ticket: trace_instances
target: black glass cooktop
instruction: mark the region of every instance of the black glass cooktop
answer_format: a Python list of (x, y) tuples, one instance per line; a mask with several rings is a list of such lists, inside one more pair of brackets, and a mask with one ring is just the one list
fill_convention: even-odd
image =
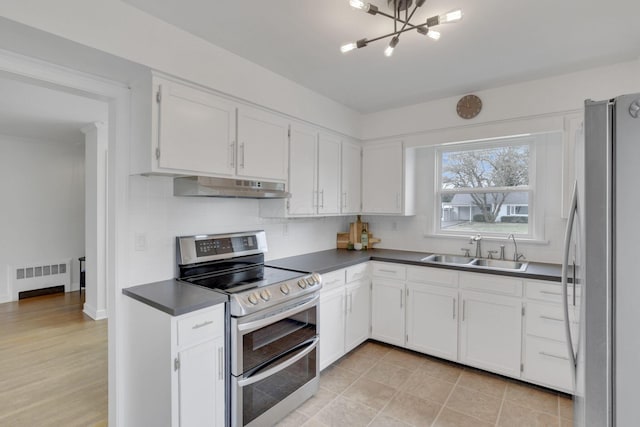
[(225, 292), (231, 294), (278, 283), (301, 277), (308, 273), (292, 270), (288, 270), (263, 266), (255, 266), (239, 271), (233, 271), (225, 273), (186, 279), (187, 281), (197, 285)]

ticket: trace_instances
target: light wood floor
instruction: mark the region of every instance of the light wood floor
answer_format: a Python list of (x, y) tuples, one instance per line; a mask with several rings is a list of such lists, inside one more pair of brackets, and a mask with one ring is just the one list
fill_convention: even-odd
[(107, 320), (94, 321), (82, 313), (82, 299), (78, 292), (29, 298), (18, 302), (0, 304), (0, 426), (107, 426)]

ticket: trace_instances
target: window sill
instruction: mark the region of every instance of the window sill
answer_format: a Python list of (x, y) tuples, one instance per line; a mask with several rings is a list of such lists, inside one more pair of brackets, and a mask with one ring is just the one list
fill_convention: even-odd
[[(444, 239), (461, 240), (467, 242), (472, 234), (468, 236), (441, 234), (427, 233), (422, 236), (428, 239)], [(517, 243), (529, 244), (534, 245), (549, 245), (549, 240), (543, 240), (531, 238), (524, 238), (516, 237)], [(482, 241), (499, 242), (510, 242), (511, 240), (504, 237), (488, 236), (482, 235)]]

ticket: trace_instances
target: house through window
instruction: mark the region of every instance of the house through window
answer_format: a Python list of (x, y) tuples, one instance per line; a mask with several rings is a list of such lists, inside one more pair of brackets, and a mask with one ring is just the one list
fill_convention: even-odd
[(533, 170), (534, 146), (529, 138), (503, 140), (499, 144), (494, 141), (490, 144), (459, 144), (441, 147), (436, 154), (437, 169), (436, 188), (437, 232), (443, 234), (457, 234), (467, 236), (471, 233), (503, 236), (510, 233), (524, 237), (532, 237), (532, 209), (534, 189), (531, 174)]

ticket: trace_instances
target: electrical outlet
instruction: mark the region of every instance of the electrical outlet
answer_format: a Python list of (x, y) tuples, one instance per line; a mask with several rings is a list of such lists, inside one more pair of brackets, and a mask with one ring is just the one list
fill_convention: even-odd
[(147, 238), (146, 233), (142, 232), (144, 233), (135, 233), (134, 238), (134, 247), (135, 251), (146, 251), (147, 249)]

